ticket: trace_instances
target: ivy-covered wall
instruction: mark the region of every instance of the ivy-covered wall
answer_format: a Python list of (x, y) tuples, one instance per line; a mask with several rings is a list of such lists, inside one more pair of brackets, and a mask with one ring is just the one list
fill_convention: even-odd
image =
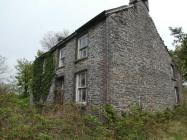
[(40, 101), (46, 101), (47, 95), (48, 97), (50, 87), (52, 83), (52, 80), (55, 74), (55, 65), (53, 57), (53, 54), (51, 52), (47, 52), (46, 54), (41, 57), (37, 58), (34, 62), (33, 67), (33, 78), (32, 85), (33, 101), (36, 103)]

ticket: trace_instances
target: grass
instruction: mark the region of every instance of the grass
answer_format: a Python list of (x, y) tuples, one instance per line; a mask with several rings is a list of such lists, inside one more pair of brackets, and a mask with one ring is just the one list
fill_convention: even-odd
[[(164, 112), (153, 114), (143, 112), (136, 106), (132, 107), (131, 112), (119, 116), (111, 106), (107, 105), (101, 109), (100, 113), (102, 117), (105, 121), (99, 121), (99, 119), (92, 114), (93, 110), (85, 114), (81, 113), (79, 108), (73, 104), (69, 104), (62, 106), (58, 105), (48, 106), (45, 105), (32, 108), (29, 106), (27, 98), (22, 98), (16, 95), (12, 94), (0, 94), (0, 140), (116, 140), (147, 140), (187, 140), (187, 107), (186, 100), (184, 106), (180, 106), (173, 110), (167, 110)], [(187, 99), (187, 90), (185, 90), (185, 99)]]

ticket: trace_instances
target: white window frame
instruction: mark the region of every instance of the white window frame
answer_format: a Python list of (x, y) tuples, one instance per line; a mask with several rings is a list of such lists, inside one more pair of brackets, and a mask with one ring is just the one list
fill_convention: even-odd
[[(89, 41), (88, 34), (86, 34), (82, 36), (78, 39), (77, 56), (78, 61), (80, 59), (82, 59), (87, 58), (88, 54), (88, 49)], [(85, 52), (85, 56), (84, 54)]]
[[(82, 104), (86, 105), (87, 95), (87, 72), (86, 71), (82, 71), (84, 72), (77, 73), (75, 79), (76, 77), (75, 83), (76, 81), (76, 92), (75, 99), (76, 103), (81, 104)], [(81, 86), (81, 78), (84, 78), (81, 76), (84, 76), (85, 84), (84, 86)], [(83, 97), (83, 92), (85, 92), (85, 94)], [(85, 95), (85, 101), (83, 98)]]
[(59, 51), (59, 60), (58, 67), (64, 67), (65, 65), (65, 59), (64, 52), (64, 48), (61, 48)]

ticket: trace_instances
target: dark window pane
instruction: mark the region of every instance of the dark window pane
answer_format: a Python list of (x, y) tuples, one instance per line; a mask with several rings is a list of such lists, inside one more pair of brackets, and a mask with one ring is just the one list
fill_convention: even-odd
[(180, 100), (178, 89), (179, 88), (175, 87), (175, 91), (176, 99), (176, 103), (179, 104)]
[(86, 47), (83, 51), (82, 49), (82, 56), (83, 58), (87, 57), (87, 49)]
[(79, 49), (89, 46), (88, 45), (88, 37), (89, 36), (86, 35), (82, 36), (79, 40), (79, 46), (80, 44)]
[(77, 90), (76, 95), (77, 93), (76, 97), (76, 101), (77, 101), (81, 103), (82, 102), (86, 102), (86, 72), (82, 72), (78, 74), (77, 74), (76, 78), (76, 82), (79, 82), (75, 85), (77, 86), (77, 89), (76, 92)]
[(82, 74), (81, 77), (81, 87), (85, 87), (86, 83), (85, 74)]
[(85, 102), (86, 100), (86, 89), (82, 89), (82, 101)]
[(87, 57), (87, 51), (86, 47), (88, 46), (88, 35), (87, 34), (78, 39), (78, 59), (84, 58)]
[(79, 102), (82, 102), (82, 90), (80, 89), (78, 90), (79, 94)]

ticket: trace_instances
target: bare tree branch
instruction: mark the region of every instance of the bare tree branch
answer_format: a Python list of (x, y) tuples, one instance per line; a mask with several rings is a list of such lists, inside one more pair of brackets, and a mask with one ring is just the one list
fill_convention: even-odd
[(47, 51), (53, 47), (62, 40), (66, 38), (70, 33), (68, 30), (64, 30), (63, 32), (58, 32), (56, 33), (51, 31), (46, 33), (40, 42), (44, 51)]
[(0, 54), (0, 75), (6, 73), (8, 66), (7, 68), (6, 62), (6, 58), (1, 56)]
[(3, 74), (5, 74), (7, 72), (8, 68), (7, 64), (6, 63), (6, 58), (0, 55), (0, 82), (4, 80)]

